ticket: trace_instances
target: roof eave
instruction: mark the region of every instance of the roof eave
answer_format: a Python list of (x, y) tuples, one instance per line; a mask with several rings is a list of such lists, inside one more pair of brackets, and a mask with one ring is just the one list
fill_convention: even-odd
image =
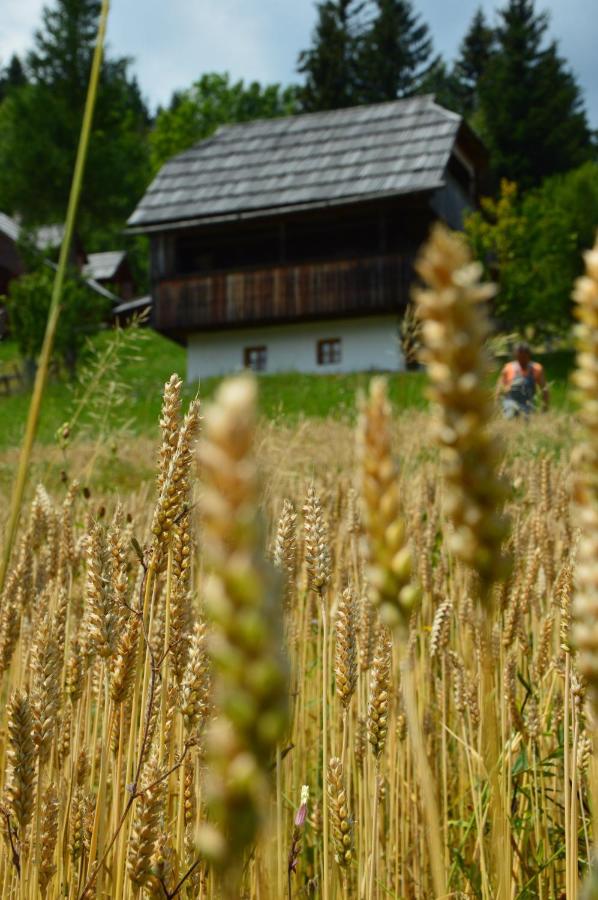
[(148, 234), (194, 227), (286, 215), (298, 212), (342, 206), (380, 199), (389, 199), (396, 197), (414, 196), (432, 193), (445, 185), (445, 179), (439, 179), (438, 181), (417, 189), (412, 189), (401, 191), (372, 192), (368, 194), (356, 194), (324, 201), (319, 200), (305, 203), (238, 211), (233, 213), (200, 217), (181, 218), (137, 225), (126, 225), (125, 234)]

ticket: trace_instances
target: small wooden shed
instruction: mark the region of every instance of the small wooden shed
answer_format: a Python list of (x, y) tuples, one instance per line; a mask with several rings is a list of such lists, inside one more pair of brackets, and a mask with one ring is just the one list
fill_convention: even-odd
[(135, 294), (135, 282), (126, 251), (122, 250), (88, 253), (82, 269), (83, 276), (111, 290), (124, 301), (132, 300)]

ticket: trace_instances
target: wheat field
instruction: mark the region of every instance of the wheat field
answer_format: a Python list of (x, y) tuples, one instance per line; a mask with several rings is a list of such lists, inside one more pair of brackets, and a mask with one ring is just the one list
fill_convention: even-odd
[[(282, 429), (257, 422), (255, 381), (245, 375), (226, 382), (206, 410), (196, 401), (182, 411), (178, 376), (165, 384), (159, 449), (136, 448), (156, 457), (156, 478), (131, 493), (90, 498), (75, 479), (52, 491), (38, 485), (22, 518), (0, 605), (0, 819), (0, 895), (4, 898), (303, 898), (482, 898), (554, 900), (596, 895), (588, 865), (593, 853), (592, 798), (596, 783), (593, 725), (598, 669), (595, 556), (598, 534), (596, 414), (598, 358), (598, 269), (595, 252), (576, 291), (582, 319), (578, 379), (583, 405), (580, 424), (556, 416), (505, 426), (497, 420), (484, 383), (487, 288), (454, 237), (438, 231), (419, 264), (427, 289), (418, 297), (436, 412), (397, 418), (389, 406), (384, 379), (372, 379), (355, 431), (339, 422)], [(577, 428), (581, 439), (556, 454), (542, 449), (545, 437)]]

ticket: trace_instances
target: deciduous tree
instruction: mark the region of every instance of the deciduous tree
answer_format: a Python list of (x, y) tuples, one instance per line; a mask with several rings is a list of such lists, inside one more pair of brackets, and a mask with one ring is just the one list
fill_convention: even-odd
[(247, 84), (241, 80), (232, 84), (229, 74), (209, 73), (202, 76), (189, 90), (175, 93), (169, 108), (159, 112), (150, 137), (151, 161), (153, 170), (157, 171), (166, 160), (212, 134), (220, 125), (291, 114), (297, 109), (296, 91), (292, 88), (283, 89), (277, 84), (263, 86), (256, 82)]
[(593, 244), (598, 213), (598, 164), (587, 163), (567, 174), (550, 177), (539, 187), (521, 195), (513, 182), (502, 181), (499, 198), (483, 200), (481, 210), (469, 216), (465, 227), (474, 255), (485, 263), (488, 275), (498, 281), (500, 290), (495, 302), (495, 314), (500, 324), (508, 330), (532, 327), (538, 332), (561, 331), (569, 327), (571, 318), (571, 285), (582, 269), (582, 252)]
[[(6, 303), (11, 333), (15, 340), (29, 372), (33, 372), (42, 344), (54, 279), (54, 270), (43, 264), (40, 268), (11, 282)], [(74, 374), (80, 350), (88, 336), (95, 331), (106, 314), (109, 303), (105, 298), (92, 290), (72, 273), (65, 283), (55, 344), (55, 352), (70, 372)]]

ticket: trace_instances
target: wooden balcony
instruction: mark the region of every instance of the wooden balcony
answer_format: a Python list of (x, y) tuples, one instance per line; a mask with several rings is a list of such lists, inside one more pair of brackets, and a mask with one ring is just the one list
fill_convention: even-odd
[(407, 303), (412, 272), (412, 261), (397, 254), (356, 259), (221, 272), (206, 275), (174, 277), (156, 282), (153, 291), (153, 325), (159, 331), (178, 337), (189, 331), (200, 331), (340, 317), (352, 317), (367, 314), (400, 311)]

